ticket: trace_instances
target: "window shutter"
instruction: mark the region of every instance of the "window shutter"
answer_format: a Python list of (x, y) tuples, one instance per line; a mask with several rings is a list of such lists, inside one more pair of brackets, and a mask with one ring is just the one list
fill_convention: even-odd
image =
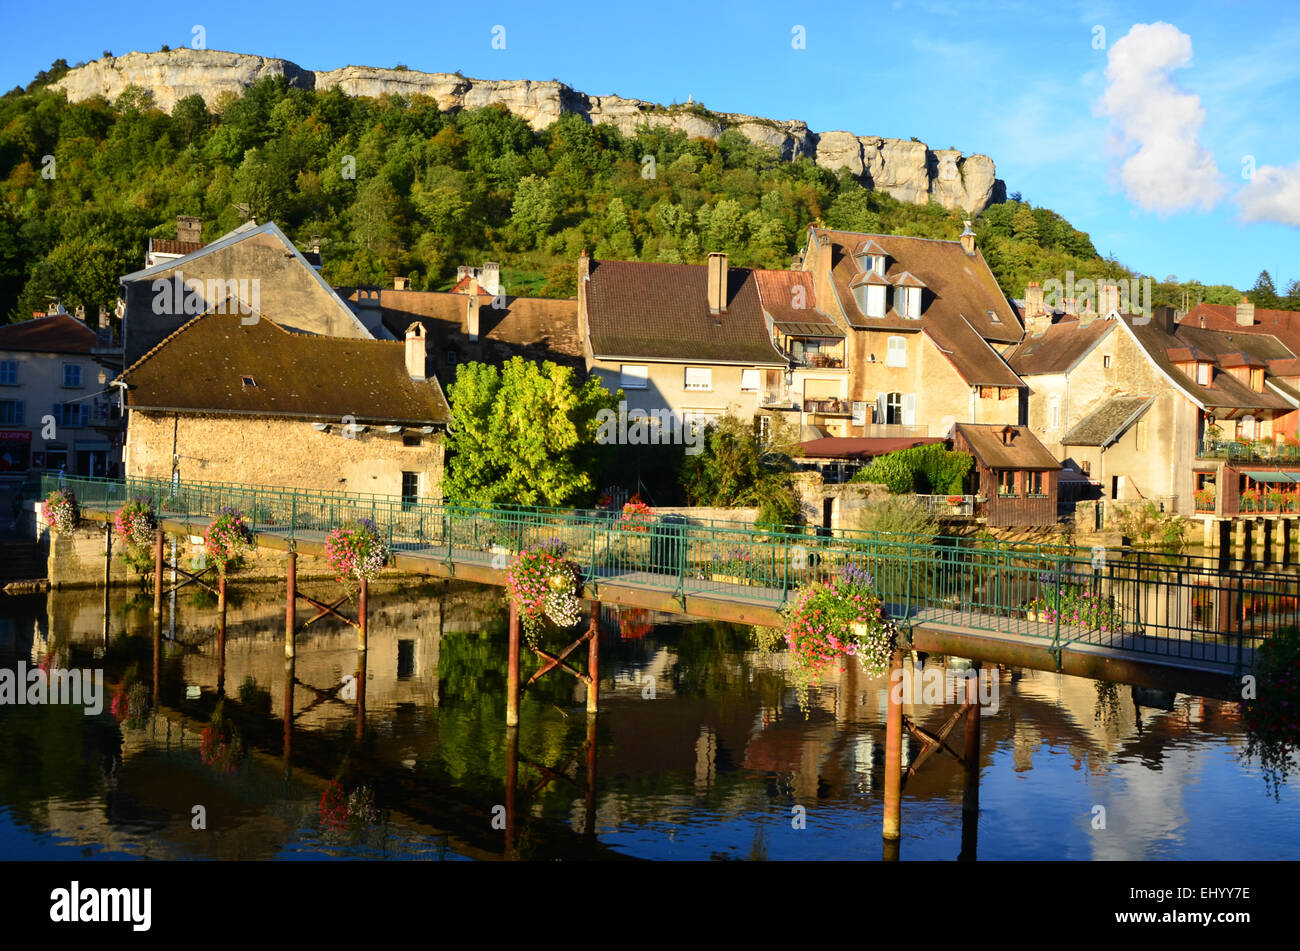
[(55, 402), (57, 403), (52, 404), (52, 416), (58, 426), (64, 425), (63, 408), (62, 404)]
[(887, 420), (887, 394), (879, 391), (876, 406), (876, 417), (875, 422), (884, 424)]
[(742, 369), (741, 387), (742, 391), (757, 391), (759, 384), (759, 371), (756, 369)]
[(83, 401), (79, 406), (80, 426), (84, 427), (89, 425), (90, 421), (90, 412), (91, 408), (89, 404)]
[(916, 395), (909, 393), (904, 396), (903, 421), (905, 425), (915, 425)]

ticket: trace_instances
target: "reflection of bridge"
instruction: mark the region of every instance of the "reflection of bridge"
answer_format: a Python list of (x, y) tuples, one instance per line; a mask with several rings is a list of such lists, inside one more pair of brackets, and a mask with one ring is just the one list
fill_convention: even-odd
[[(400, 499), (228, 484), (68, 479), (87, 516), (105, 518), (131, 496), (151, 496), (169, 530), (197, 531), (224, 505), (244, 511), (262, 547), (320, 554), (329, 529), (357, 518), (371, 518), (395, 550), (396, 566), (402, 570), (502, 586), (510, 553), (543, 539), (559, 538), (584, 570), (587, 597), (595, 601), (758, 625), (781, 625), (779, 610), (801, 585), (835, 574), (848, 562), (870, 569), (888, 610), (907, 630), (916, 649), (1093, 678), (1214, 696), (1233, 697), (1235, 677), (1253, 664), (1254, 648), (1270, 631), (1298, 622), (1300, 579), (1280, 572), (1234, 570), (1212, 559), (1112, 552), (1082, 555), (1074, 548), (962, 542), (918, 543), (907, 536), (837, 531), (824, 535), (759, 531), (734, 523), (708, 521), (698, 525), (672, 516), (640, 522), (624, 521), (617, 513), (535, 508), (471, 508)], [(44, 492), (58, 484), (47, 476)]]

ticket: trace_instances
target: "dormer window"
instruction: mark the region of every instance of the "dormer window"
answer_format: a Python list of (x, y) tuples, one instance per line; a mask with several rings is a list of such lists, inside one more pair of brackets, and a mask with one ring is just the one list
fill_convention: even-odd
[(909, 286), (900, 286), (895, 288), (893, 305), (895, 311), (899, 316), (909, 319), (919, 319), (921, 315), (921, 288)]
[(1203, 386), (1209, 386), (1212, 378), (1211, 364), (1199, 361), (1196, 365), (1196, 380), (1198, 385)]
[(1260, 368), (1252, 368), (1250, 372), (1250, 381), (1251, 389), (1256, 392), (1262, 392), (1264, 384), (1264, 370)]

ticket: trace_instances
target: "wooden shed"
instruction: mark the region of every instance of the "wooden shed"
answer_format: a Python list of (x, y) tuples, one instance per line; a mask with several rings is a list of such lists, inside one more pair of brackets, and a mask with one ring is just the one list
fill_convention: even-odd
[(975, 514), (986, 519), (988, 528), (1053, 526), (1057, 519), (1058, 482), (1061, 465), (1026, 426), (957, 423), (953, 432), (953, 450), (972, 453), (975, 463), (970, 476), (970, 492), (980, 498)]

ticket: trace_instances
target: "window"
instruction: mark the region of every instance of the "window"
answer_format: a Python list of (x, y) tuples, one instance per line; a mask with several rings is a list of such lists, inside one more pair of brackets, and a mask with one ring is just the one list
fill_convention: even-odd
[(892, 367), (905, 367), (907, 363), (906, 339), (900, 336), (892, 336), (888, 338), (888, 348), (887, 352), (886, 365)]
[(242, 386), (250, 388), (257, 386), (255, 379), (252, 376), (244, 375), (241, 378)]
[(987, 316), (991, 323), (1000, 324), (1001, 320), (1000, 316), (993, 310), (987, 310), (986, 312)]
[(1016, 496), (1016, 470), (999, 470), (998, 477), (999, 495), (1004, 496)]
[(894, 309), (898, 315), (910, 319), (919, 319), (921, 315), (921, 289), (916, 287), (896, 287), (894, 297)]
[(1103, 355), (1103, 368), (1110, 368), (1112, 364), (1112, 359), (1111, 355)]
[(415, 472), (402, 471), (402, 508), (407, 511), (414, 506), (419, 496), (420, 474)]
[(643, 389), (647, 388), (648, 369), (643, 365), (621, 365), (619, 386), (624, 389)]
[(1043, 473), (1040, 471), (1032, 471), (1027, 474), (1028, 490), (1028, 494), (1032, 496), (1040, 496), (1044, 495), (1043, 486)]
[(72, 428), (90, 425), (91, 405), (87, 402), (70, 402), (68, 403), (56, 403), (53, 407), (53, 414), (58, 424), (65, 427)]
[(979, 386), (979, 399), (990, 399), (994, 398), (995, 392), (995, 388), (990, 386)]
[(17, 385), (17, 361), (9, 360), (2, 360), (0, 363), (0, 385)]
[(741, 376), (741, 392), (756, 392), (759, 387), (759, 371), (756, 369), (743, 369)]
[(865, 314), (869, 317), (884, 317), (886, 309), (886, 286), (877, 284), (866, 285), (865, 292)]
[(63, 387), (80, 387), (82, 384), (82, 369), (79, 365), (73, 364), (63, 364)]
[(890, 424), (901, 424), (903, 420), (903, 394), (896, 392), (888, 394), (886, 404), (886, 422)]
[(1257, 368), (1253, 368), (1250, 372), (1251, 389), (1256, 392), (1262, 392), (1264, 379), (1264, 370)]
[(25, 400), (0, 400), (0, 424), (19, 425), (24, 424), (25, 408)]
[(458, 361), (458, 352), (454, 349), (448, 349), (445, 354), (445, 361), (447, 366), (455, 366)]
[(1058, 396), (1053, 396), (1049, 398), (1047, 428), (1054, 431), (1060, 427), (1060, 400)]
[(1196, 369), (1196, 381), (1198, 385), (1207, 386), (1211, 384), (1211, 366), (1207, 363), (1198, 363)]
[(686, 367), (685, 372), (685, 390), (711, 390), (711, 368), (705, 367)]
[(420, 447), (422, 444), (422, 437), (419, 435), (403, 435), (403, 447)]
[(1091, 462), (1086, 460), (1081, 463), (1082, 469), (1083, 474), (1087, 476), (1091, 476)]

